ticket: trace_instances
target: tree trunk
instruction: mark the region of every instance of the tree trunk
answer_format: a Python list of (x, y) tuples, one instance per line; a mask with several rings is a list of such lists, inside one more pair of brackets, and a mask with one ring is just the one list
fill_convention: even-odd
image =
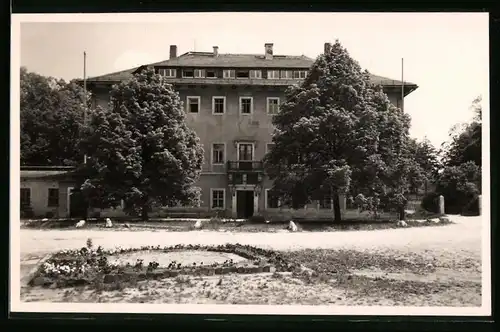
[(405, 210), (404, 206), (401, 206), (399, 209), (399, 220), (405, 220)]
[(334, 217), (334, 222), (339, 223), (342, 221), (340, 207), (340, 197), (338, 193), (334, 193), (333, 195), (333, 199)]
[(142, 221), (148, 221), (149, 219), (148, 213), (149, 207), (150, 206), (146, 203), (142, 206), (141, 211), (141, 217)]

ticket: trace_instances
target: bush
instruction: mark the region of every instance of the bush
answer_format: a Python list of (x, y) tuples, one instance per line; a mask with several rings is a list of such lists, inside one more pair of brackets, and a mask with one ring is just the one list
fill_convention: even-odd
[(441, 196), (437, 193), (433, 192), (433, 193), (426, 194), (422, 199), (421, 206), (424, 210), (430, 212), (435, 213), (439, 213), (439, 196)]
[(256, 215), (257, 216), (253, 216), (248, 219), (248, 222), (251, 223), (265, 223), (266, 220), (264, 216), (260, 216)]

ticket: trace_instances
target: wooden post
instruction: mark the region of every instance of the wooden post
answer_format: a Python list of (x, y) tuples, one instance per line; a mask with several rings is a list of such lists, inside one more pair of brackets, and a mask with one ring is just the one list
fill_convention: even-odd
[(481, 215), (482, 211), (482, 195), (479, 195), (478, 198), (478, 207), (479, 215)]

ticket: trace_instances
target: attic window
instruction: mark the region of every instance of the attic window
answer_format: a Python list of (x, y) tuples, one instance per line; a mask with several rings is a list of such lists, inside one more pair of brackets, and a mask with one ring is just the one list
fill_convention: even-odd
[(207, 70), (206, 71), (206, 77), (209, 78), (214, 78), (218, 77), (216, 75), (216, 71), (214, 70), (209, 69)]
[(247, 71), (236, 71), (236, 77), (239, 78), (248, 78), (250, 77), (250, 73), (247, 69)]
[(194, 70), (190, 69), (187, 69), (183, 70), (183, 77), (186, 78), (193, 78), (194, 76)]

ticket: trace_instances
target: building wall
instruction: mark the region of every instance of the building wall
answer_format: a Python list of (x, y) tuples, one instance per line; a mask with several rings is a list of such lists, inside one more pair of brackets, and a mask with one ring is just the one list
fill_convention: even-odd
[[(240, 87), (234, 89), (230, 87), (209, 87), (203, 88), (199, 87), (195, 88), (182, 87), (178, 89), (180, 98), (186, 108), (187, 96), (200, 97), (200, 108), (198, 113), (186, 113), (186, 120), (189, 127), (196, 131), (205, 150), (202, 174), (197, 184), (201, 189), (201, 208), (192, 208), (182, 207), (163, 209), (156, 209), (150, 216), (164, 217), (169, 213), (194, 213), (198, 216), (208, 216), (216, 214), (211, 209), (211, 188), (225, 188), (225, 211), (222, 215), (231, 216), (232, 198), (227, 182), (226, 165), (211, 165), (212, 143), (226, 143), (225, 160), (237, 160), (237, 140), (255, 141), (254, 160), (261, 160), (266, 152), (266, 144), (272, 142), (272, 115), (267, 115), (267, 97), (280, 97), (280, 102), (284, 102), (284, 88)], [(264, 184), (261, 193), (258, 198), (258, 205), (259, 213), (271, 219), (279, 219), (296, 217), (329, 218), (333, 215), (333, 211), (329, 209), (320, 209), (317, 202), (314, 202), (303, 209), (296, 210), (283, 208), (279, 209), (266, 209), (265, 196), (265, 189), (271, 188), (272, 184), (268, 179)], [(226, 97), (226, 106), (225, 113), (221, 115), (212, 114), (212, 100), (213, 96)], [(239, 113), (239, 97), (253, 96), (253, 112), (249, 115)], [(106, 90), (94, 91), (94, 105), (105, 107), (109, 101), (109, 96)], [(121, 208), (100, 211), (101, 216), (125, 216)], [(395, 92), (387, 95), (393, 104), (398, 105), (401, 98)], [(346, 211), (345, 197), (341, 197), (341, 210)]]
[(57, 217), (64, 213), (61, 208), (61, 204), (62, 194), (60, 189), (59, 191), (59, 207), (48, 207), (48, 192), (49, 188), (59, 188), (59, 184), (58, 181), (51, 180), (47, 180), (42, 178), (22, 178), (20, 184), (20, 188), (30, 188), (31, 206), (35, 217), (45, 217), (47, 213), (53, 213)]

